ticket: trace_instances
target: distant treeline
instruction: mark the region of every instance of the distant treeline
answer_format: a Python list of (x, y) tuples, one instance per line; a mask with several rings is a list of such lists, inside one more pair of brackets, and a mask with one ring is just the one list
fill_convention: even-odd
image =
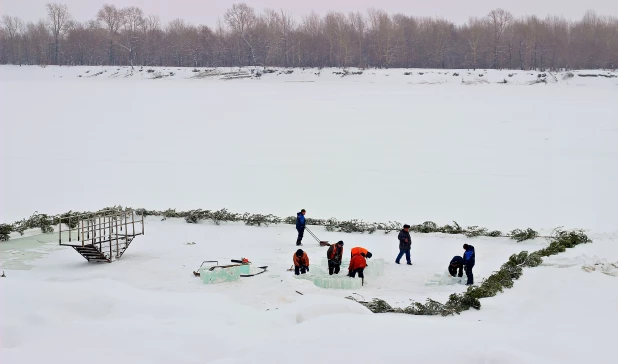
[(483, 16), (470, 18), (465, 25), (457, 25), (445, 19), (417, 17), (371, 9), (366, 14), (331, 12), (324, 16), (312, 13), (297, 19), (285, 11), (267, 10), (260, 14), (246, 4), (235, 4), (223, 14), (222, 22), (215, 27), (189, 24), (179, 18), (163, 25), (156, 16), (147, 15), (138, 7), (117, 8), (113, 5), (103, 5), (93, 19), (83, 22), (75, 21), (65, 4), (47, 4), (47, 18), (34, 23), (25, 23), (17, 17), (3, 16), (0, 32), (0, 63), (27, 65), (128, 65), (198, 67), (237, 66), (457, 68), (532, 69), (540, 70), (573, 69), (613, 69), (618, 67), (618, 16), (599, 16), (589, 10), (580, 21), (570, 21), (558, 16), (514, 18), (507, 10), (496, 9)]

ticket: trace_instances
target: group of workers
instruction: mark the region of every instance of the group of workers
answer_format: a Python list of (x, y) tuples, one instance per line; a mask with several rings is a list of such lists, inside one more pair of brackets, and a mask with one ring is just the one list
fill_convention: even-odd
[[(467, 285), (473, 285), (473, 276), (472, 269), (475, 264), (475, 250), (473, 246), (468, 244), (463, 244), (464, 252), (463, 256), (454, 256), (448, 267), (449, 274), (454, 278), (457, 273), (458, 277), (462, 277), (464, 269), (467, 277)], [(364, 278), (364, 270), (367, 266), (367, 259), (372, 258), (372, 253), (361, 247), (354, 247), (351, 251), (351, 255), (350, 264), (348, 268), (348, 276), (354, 277), (358, 274), (358, 278)], [(330, 246), (327, 252), (329, 275), (339, 274), (343, 253), (343, 241), (340, 241)], [(411, 249), (411, 236), (409, 232), (410, 225), (405, 224), (398, 235), (399, 245), (399, 253), (395, 261), (398, 265), (401, 259), (405, 254), (408, 265), (412, 265), (410, 253)], [(309, 257), (302, 249), (298, 249), (294, 254), (293, 259), (296, 275), (303, 274), (309, 271)], [(307, 210), (303, 209), (297, 213), (296, 226), (298, 234), (296, 245), (301, 247), (306, 223), (305, 216)]]
[[(351, 250), (351, 257), (347, 276), (354, 278), (357, 274), (359, 278), (364, 278), (364, 270), (368, 265), (366, 259), (372, 258), (372, 253), (366, 249), (361, 247), (356, 247)], [(339, 274), (342, 262), (344, 241), (340, 241), (335, 244), (331, 245), (327, 251), (328, 267), (329, 275)], [(295, 275), (304, 274), (309, 271), (309, 258), (306, 252), (301, 249), (298, 249), (293, 256)]]

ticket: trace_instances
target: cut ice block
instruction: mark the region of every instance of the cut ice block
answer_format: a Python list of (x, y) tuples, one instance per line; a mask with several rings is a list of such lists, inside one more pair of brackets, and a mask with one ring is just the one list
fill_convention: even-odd
[[(366, 260), (368, 265), (364, 272), (365, 278), (373, 278), (384, 275), (384, 258), (370, 258)], [(351, 260), (344, 258), (341, 265), (341, 270), (347, 272), (347, 267), (348, 269)], [(321, 262), (321, 267), (327, 270), (328, 268), (328, 258), (323, 258)]]
[(328, 272), (318, 267), (310, 267), (310, 272), (305, 274), (295, 275), (295, 278), (312, 281), (317, 286), (321, 288), (334, 289), (359, 289), (362, 285), (362, 280), (359, 278), (352, 278), (347, 276), (347, 269), (342, 270), (339, 274), (332, 275), (328, 275)]
[(324, 270), (319, 267), (310, 266), (310, 271), (304, 274), (296, 275), (294, 276), (298, 279), (305, 279), (312, 280), (317, 276), (323, 276), (328, 275), (328, 272)]
[(314, 284), (320, 288), (333, 289), (358, 289), (362, 287), (362, 282), (360, 278), (352, 278), (345, 275), (335, 275), (331, 276), (318, 276), (314, 278)]
[(384, 259), (380, 258), (376, 259), (367, 259), (367, 264), (369, 265), (365, 268), (364, 273), (365, 278), (375, 278), (384, 274)]
[(233, 281), (238, 280), (240, 277), (241, 271), (240, 266), (233, 266), (235, 267), (223, 268), (216, 268), (211, 271), (208, 269), (211, 267), (204, 267), (200, 272), (200, 276), (204, 284), (209, 284)]
[(327, 269), (325, 270), (318, 266), (310, 266), (310, 270), (308, 273), (308, 274), (313, 275), (326, 275), (328, 274)]
[[(349, 268), (350, 260), (351, 259), (343, 257), (341, 266), (342, 268), (344, 267), (347, 269), (348, 266)], [(328, 269), (328, 258), (324, 257), (321, 261), (321, 267), (325, 268), (323, 269)]]
[(240, 274), (250, 274), (251, 269), (250, 268), (250, 264), (242, 264), (240, 267)]
[(441, 274), (435, 274), (425, 282), (425, 285), (430, 286), (452, 285), (459, 284), (465, 284), (467, 277), (464, 273), (464, 277), (453, 277), (447, 272), (449, 271), (445, 271)]

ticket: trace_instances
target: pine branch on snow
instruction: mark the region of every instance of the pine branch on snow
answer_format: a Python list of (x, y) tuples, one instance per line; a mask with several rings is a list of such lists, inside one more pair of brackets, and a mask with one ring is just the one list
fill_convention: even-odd
[(542, 263), (542, 257), (557, 254), (575, 246), (592, 242), (582, 230), (565, 231), (559, 228), (553, 231), (549, 238), (550, 242), (549, 246), (545, 248), (530, 254), (526, 251), (511, 255), (508, 261), (502, 265), (500, 269), (482, 281), (481, 285), (468, 287), (467, 291), (462, 294), (451, 294), (445, 304), (429, 299), (424, 304), (416, 302), (404, 309), (391, 307), (388, 303), (375, 297), (371, 302), (359, 301), (352, 297), (345, 297), (363, 305), (375, 313), (384, 313), (388, 312), (418, 315), (439, 315), (446, 316), (460, 313), (471, 308), (480, 309), (481, 305), (480, 299), (494, 296), (508, 288), (512, 288), (515, 281), (522, 276), (524, 267), (536, 267)]
[(13, 228), (13, 226), (9, 224), (0, 224), (0, 241), (8, 241), (10, 237), (9, 235), (14, 231)]
[(439, 229), (437, 224), (431, 221), (427, 221), (422, 224), (418, 225), (413, 225), (410, 227), (410, 231), (420, 233), (431, 233), (440, 232), (440, 229)]
[[(233, 213), (224, 208), (216, 211), (198, 209), (186, 211), (177, 211), (171, 208), (163, 211), (149, 210), (138, 208), (134, 212), (139, 216), (162, 216), (164, 220), (168, 218), (184, 218), (187, 223), (198, 223), (202, 221), (210, 220), (218, 226), (222, 222), (234, 222), (241, 221), (250, 226), (258, 226), (283, 223), (292, 225), (296, 224), (296, 216), (289, 216), (283, 219), (271, 214)], [(95, 212), (70, 212), (52, 217), (35, 212), (31, 217), (11, 224), (13, 231), (17, 231), (23, 234), (26, 229), (39, 227), (44, 232), (53, 232), (53, 226), (59, 223), (59, 217), (72, 228), (76, 228), (80, 219), (92, 217), (104, 210), (122, 212), (122, 206), (111, 206)], [(327, 231), (334, 232), (359, 233), (367, 233), (371, 234), (377, 231), (382, 231), (386, 234), (395, 231), (399, 231), (402, 227), (402, 223), (390, 221), (386, 223), (366, 222), (355, 219), (342, 221), (332, 218), (326, 220), (322, 219), (306, 218), (306, 225), (324, 226)], [(422, 224), (412, 226), (411, 231), (418, 233), (464, 234), (469, 237), (484, 236), (497, 237), (503, 234), (499, 231), (489, 231), (485, 228), (474, 226), (464, 229), (455, 221), (450, 225), (439, 226), (431, 221), (427, 221)], [(523, 230), (517, 229), (508, 234), (511, 238), (521, 241), (537, 237), (538, 233), (531, 229)], [(10, 236), (6, 235), (2, 237), (8, 240)]]
[(537, 237), (538, 237), (539, 233), (534, 230), (530, 228), (526, 229), (527, 230), (516, 229), (510, 232), (509, 235), (510, 238), (515, 240), (518, 242), (524, 241), (529, 239), (533, 239)]
[(463, 230), (460, 226), (456, 221), (453, 221), (453, 225), (451, 225), (447, 224), (440, 228), (440, 232), (447, 234), (462, 234)]
[(251, 226), (261, 226), (263, 223), (266, 227), (270, 224), (277, 224), (281, 222), (281, 219), (273, 215), (251, 214), (253, 215), (249, 215), (244, 218), (245, 224)]

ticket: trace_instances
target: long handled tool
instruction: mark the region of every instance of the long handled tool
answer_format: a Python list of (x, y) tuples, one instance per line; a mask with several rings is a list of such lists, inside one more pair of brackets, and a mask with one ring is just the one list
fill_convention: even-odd
[(314, 239), (319, 242), (320, 246), (330, 246), (329, 242), (327, 241), (322, 241), (319, 239), (318, 239), (316, 235), (311, 232), (308, 228), (305, 228)]

